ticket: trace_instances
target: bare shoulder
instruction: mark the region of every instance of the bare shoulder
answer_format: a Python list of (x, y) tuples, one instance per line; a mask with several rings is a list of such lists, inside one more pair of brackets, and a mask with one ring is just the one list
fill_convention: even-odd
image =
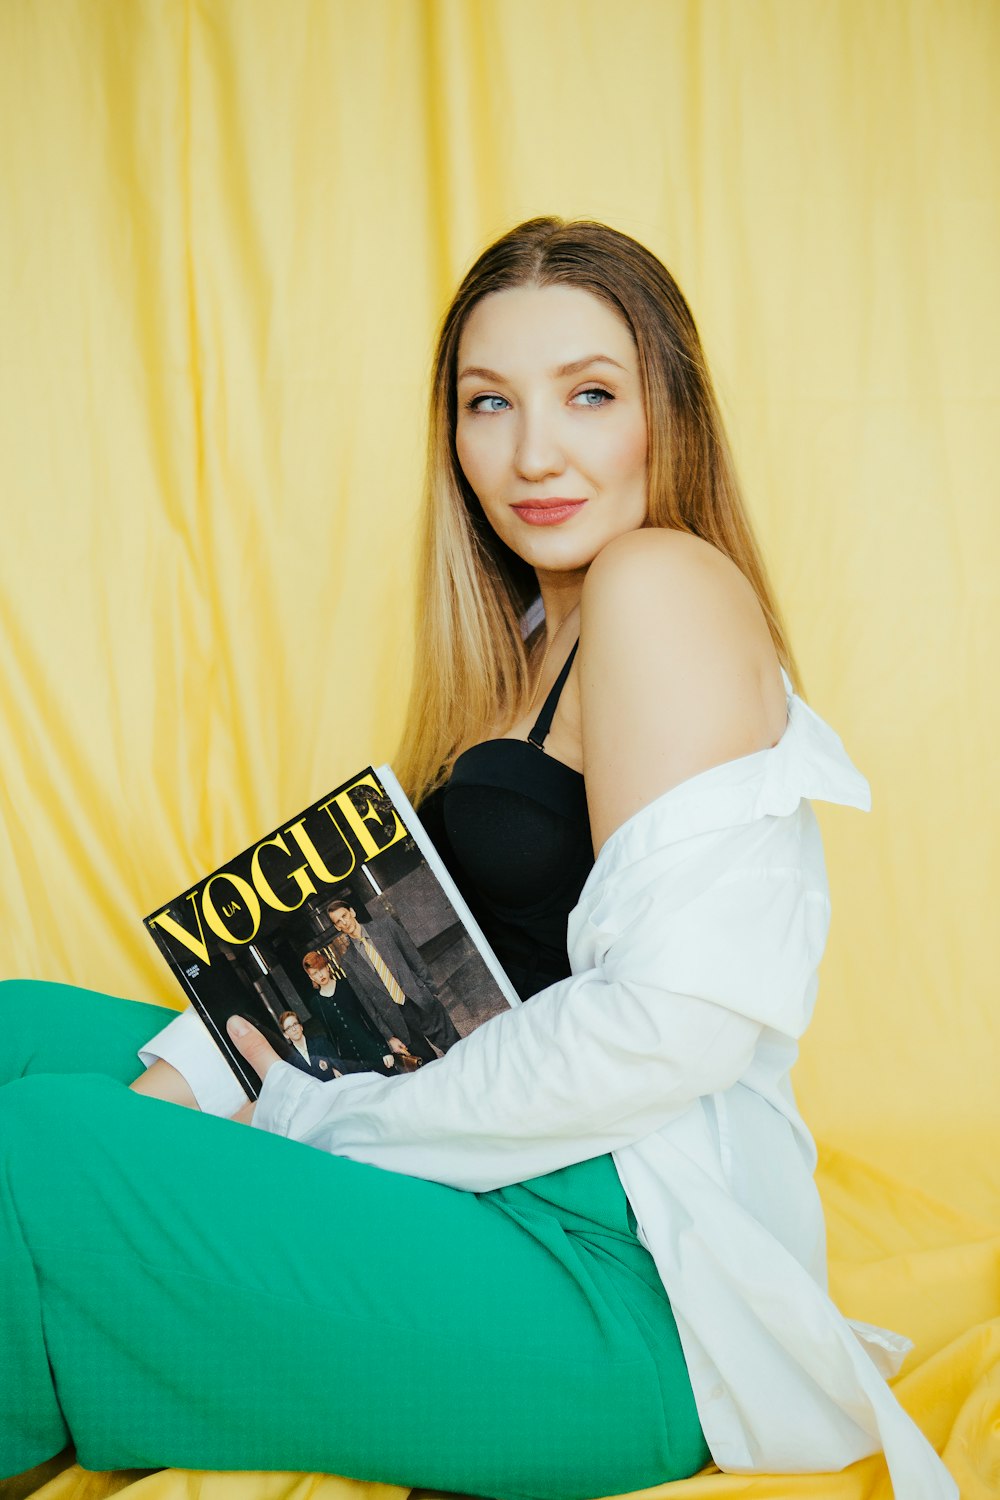
[(626, 591), (631, 597), (638, 588), (642, 602), (653, 604), (662, 599), (664, 587), (686, 586), (695, 591), (710, 586), (713, 579), (719, 593), (754, 596), (750, 585), (732, 561), (708, 541), (689, 533), (667, 528), (644, 528), (623, 534), (606, 545), (590, 565), (585, 583), (584, 597), (592, 603), (615, 591)]
[(618, 537), (604, 548), (589, 568), (582, 597), (579, 663), (584, 769), (595, 849), (628, 817), (675, 785), (708, 768), (773, 745), (783, 732), (785, 694), (768, 626), (752, 586), (733, 562), (710, 543), (685, 532), (648, 528)]

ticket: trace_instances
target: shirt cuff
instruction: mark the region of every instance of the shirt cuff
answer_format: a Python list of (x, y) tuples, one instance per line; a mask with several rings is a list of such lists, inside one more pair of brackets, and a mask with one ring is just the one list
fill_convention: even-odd
[(277, 1135), (289, 1136), (292, 1116), (298, 1103), (304, 1094), (314, 1087), (334, 1088), (338, 1080), (328, 1083), (320, 1083), (292, 1065), (284, 1062), (278, 1062), (271, 1065), (264, 1078), (252, 1119), (253, 1126)]
[[(302, 1134), (295, 1124), (295, 1116), (302, 1102), (318, 1091), (323, 1115), (331, 1119), (336, 1112), (331, 1102), (335, 1099), (339, 1105), (344, 1096), (359, 1087), (369, 1092), (374, 1086), (397, 1087), (412, 1075), (401, 1075), (397, 1078), (386, 1078), (369, 1070), (344, 1075), (336, 1080), (324, 1081), (309, 1075), (289, 1063), (278, 1062), (271, 1065), (264, 1079), (252, 1119), (253, 1126), (300, 1141)], [(325, 1140), (318, 1147), (334, 1152), (336, 1148)]]
[(200, 1109), (205, 1113), (229, 1118), (246, 1103), (247, 1096), (223, 1054), (193, 1007), (189, 1007), (180, 1013), (138, 1051), (138, 1056), (146, 1068), (162, 1058), (181, 1074), (190, 1088)]

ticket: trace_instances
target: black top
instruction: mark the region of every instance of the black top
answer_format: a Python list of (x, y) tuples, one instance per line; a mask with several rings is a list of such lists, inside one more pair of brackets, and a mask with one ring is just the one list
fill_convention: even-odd
[(577, 649), (574, 645), (526, 740), (497, 738), (472, 746), (456, 759), (450, 779), (422, 803), (419, 814), (443, 859), (520, 996), (524, 999), (571, 973), (567, 953), (567, 920), (594, 863), (583, 775), (545, 753), (543, 744)]

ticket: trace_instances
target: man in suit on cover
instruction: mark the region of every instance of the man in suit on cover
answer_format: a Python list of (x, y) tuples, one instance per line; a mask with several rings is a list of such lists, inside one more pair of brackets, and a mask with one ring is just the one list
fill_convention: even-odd
[(437, 986), (406, 930), (389, 915), (376, 915), (361, 925), (354, 909), (342, 900), (334, 899), (327, 908), (332, 924), (352, 941), (340, 961), (361, 1001), (368, 1007), (381, 1028), (389, 1025), (391, 1034), (401, 1037), (413, 1053), (431, 1061), (435, 1055), (433, 1048), (444, 1054), (460, 1037), (441, 1000)]

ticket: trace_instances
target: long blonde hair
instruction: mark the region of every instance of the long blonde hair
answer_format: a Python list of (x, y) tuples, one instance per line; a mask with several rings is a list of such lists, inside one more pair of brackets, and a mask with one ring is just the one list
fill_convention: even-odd
[(518, 225), (484, 250), (463, 279), (442, 321), (433, 361), (424, 513), (419, 555), (415, 671), (396, 772), (416, 804), (447, 776), (458, 752), (498, 725), (509, 727), (526, 710), (534, 685), (521, 621), (539, 589), (533, 570), (496, 536), (458, 463), (456, 445), (458, 344), (468, 313), (486, 295), (515, 287), (566, 284), (584, 289), (611, 306), (628, 325), (637, 347), (647, 426), (648, 524), (691, 532), (713, 544), (736, 564), (755, 590), (779, 658), (794, 681), (798, 675), (745, 506), (694, 319), (678, 285), (655, 256), (632, 238), (599, 222), (542, 217)]

